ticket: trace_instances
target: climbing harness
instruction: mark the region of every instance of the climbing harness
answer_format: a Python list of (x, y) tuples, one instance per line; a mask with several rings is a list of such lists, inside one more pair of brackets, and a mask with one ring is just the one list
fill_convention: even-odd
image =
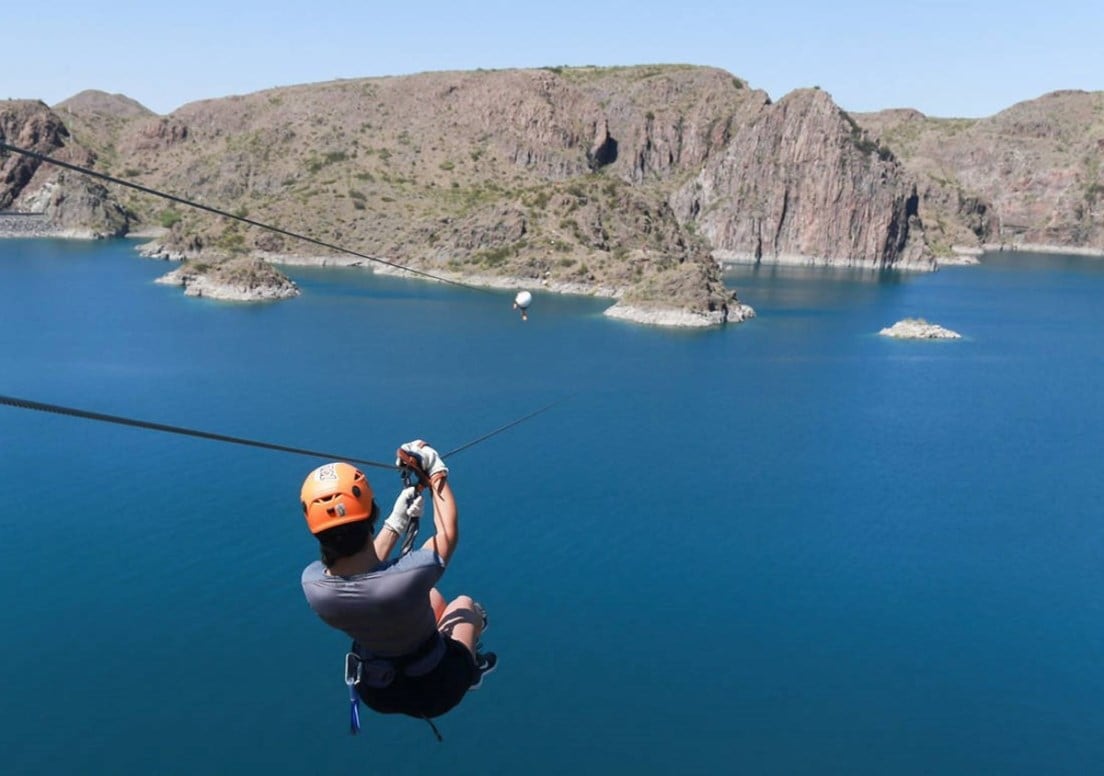
[[(412, 654), (401, 658), (383, 658), (365, 653), (361, 646), (354, 640), (345, 656), (344, 680), (349, 692), (350, 708), (350, 734), (355, 735), (360, 732), (361, 726), (359, 710), (361, 699), (356, 687), (366, 680), (373, 687), (388, 687), (403, 675), (406, 666), (427, 656), (440, 643), (440, 635), (436, 633)], [(431, 718), (427, 716), (419, 716), (429, 724), (438, 742), (443, 742), (443, 736)]]

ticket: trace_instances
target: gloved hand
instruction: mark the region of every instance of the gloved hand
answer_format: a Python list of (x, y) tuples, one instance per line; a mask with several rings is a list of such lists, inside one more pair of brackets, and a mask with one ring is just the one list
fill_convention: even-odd
[(383, 524), (401, 536), (407, 529), (411, 518), (418, 518), (422, 516), (424, 505), (423, 497), (413, 485), (402, 490), (396, 499), (393, 510)]
[[(422, 440), (416, 440), (402, 445), (400, 449), (412, 454), (420, 461), (422, 470), (431, 481), (447, 476), (449, 470), (438, 452)], [(397, 460), (397, 464), (402, 463)]]

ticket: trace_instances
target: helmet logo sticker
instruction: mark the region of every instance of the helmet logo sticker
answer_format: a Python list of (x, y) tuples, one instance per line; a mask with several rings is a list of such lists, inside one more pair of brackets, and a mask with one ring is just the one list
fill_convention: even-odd
[(317, 469), (317, 478), (320, 482), (333, 481), (338, 479), (335, 464), (327, 464)]

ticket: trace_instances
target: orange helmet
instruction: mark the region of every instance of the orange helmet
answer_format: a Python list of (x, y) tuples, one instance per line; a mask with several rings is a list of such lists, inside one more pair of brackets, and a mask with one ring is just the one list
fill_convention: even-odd
[(316, 534), (336, 526), (368, 519), (372, 516), (375, 508), (371, 486), (363, 473), (348, 463), (338, 462), (324, 465), (311, 472), (304, 481), (301, 492), (302, 507), (311, 534)]

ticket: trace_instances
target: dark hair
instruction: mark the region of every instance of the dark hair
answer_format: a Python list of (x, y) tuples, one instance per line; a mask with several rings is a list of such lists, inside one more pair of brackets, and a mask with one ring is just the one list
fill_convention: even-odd
[(367, 542), (371, 540), (374, 532), (374, 524), (379, 513), (378, 505), (373, 501), (371, 513), (367, 519), (344, 524), (333, 527), (316, 534), (320, 547), (322, 563), (328, 568), (341, 558), (352, 556), (364, 549)]

